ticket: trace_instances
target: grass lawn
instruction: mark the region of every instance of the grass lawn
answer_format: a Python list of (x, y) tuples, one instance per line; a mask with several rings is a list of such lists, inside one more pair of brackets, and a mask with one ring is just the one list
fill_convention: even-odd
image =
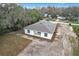
[[(79, 26), (77, 26), (73, 25), (73, 27), (72, 25), (73, 29), (77, 36), (79, 38)], [(73, 53), (74, 56), (79, 56), (79, 46), (78, 48), (74, 48)], [(79, 40), (78, 38), (78, 42), (79, 41)], [(79, 44), (79, 43), (78, 43), (78, 44)]]
[(74, 31), (79, 38), (79, 26), (73, 25), (72, 26)]
[(3, 56), (14, 56), (18, 54), (20, 52), (27, 46), (28, 46), (29, 43), (31, 43), (31, 40), (25, 39), (18, 36), (11, 34), (13, 35), (9, 34), (8, 35), (4, 35), (0, 36), (0, 55)]
[(75, 21), (71, 23), (78, 24), (79, 24), (79, 22)]
[(79, 48), (75, 48), (73, 51), (73, 55), (75, 56), (79, 56)]

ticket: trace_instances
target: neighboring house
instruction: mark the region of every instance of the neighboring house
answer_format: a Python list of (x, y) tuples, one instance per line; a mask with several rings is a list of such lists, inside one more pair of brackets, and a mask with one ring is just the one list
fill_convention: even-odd
[(79, 17), (78, 15), (77, 20), (79, 23)]
[(56, 27), (57, 24), (53, 23), (49, 21), (43, 20), (42, 20), (38, 22), (28, 26), (24, 28), (24, 30), (25, 34), (26, 34), (39, 37), (44, 38), (51, 40), (51, 39), (54, 34)]
[(60, 16), (58, 16), (57, 19), (64, 20), (66, 19), (66, 17)]
[(44, 17), (52, 18), (50, 14), (44, 14)]
[(49, 14), (44, 14), (44, 17), (47, 17), (48, 15)]
[(79, 23), (79, 18), (78, 21)]

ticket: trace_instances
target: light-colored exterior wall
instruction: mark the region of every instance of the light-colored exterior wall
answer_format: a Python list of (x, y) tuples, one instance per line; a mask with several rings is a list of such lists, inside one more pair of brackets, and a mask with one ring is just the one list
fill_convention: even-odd
[(44, 38), (51, 40), (53, 34), (49, 33), (47, 33), (47, 37), (43, 35), (45, 34), (45, 32), (41, 32), (41, 35), (38, 35), (34, 33), (39, 31), (30, 30), (29, 28), (30, 32), (29, 34), (27, 31), (27, 29), (24, 29), (25, 34), (31, 35), (39, 37)]
[(24, 29), (25, 34), (34, 35), (34, 31), (32, 30), (31, 29), (29, 34), (27, 31), (27, 29)]
[(79, 18), (78, 21), (79, 23)]
[(59, 17), (56, 18), (58, 19), (66, 19), (66, 17), (59, 16)]
[(47, 33), (47, 37), (43, 35), (46, 33), (45, 32), (41, 32), (41, 37), (48, 39), (51, 39), (52, 38), (52, 34), (51, 33)]

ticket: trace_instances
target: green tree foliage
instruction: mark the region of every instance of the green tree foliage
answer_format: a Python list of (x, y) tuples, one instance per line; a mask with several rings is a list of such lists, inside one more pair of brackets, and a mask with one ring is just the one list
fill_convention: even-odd
[(31, 24), (37, 21), (43, 17), (40, 16), (40, 12), (38, 10), (34, 9), (26, 9), (16, 4), (9, 4), (5, 3), (7, 4), (0, 4), (0, 34), (7, 33), (5, 32), (15, 31), (21, 29), (27, 25)]
[(33, 19), (33, 22), (35, 22), (41, 19), (42, 19), (41, 13), (37, 10), (35, 9), (29, 10), (32, 11), (27, 14), (27, 15)]
[(0, 6), (0, 33), (4, 33), (14, 31), (21, 29), (26, 26), (30, 24), (34, 23), (42, 19), (43, 19), (44, 14), (46, 13), (52, 16), (52, 18), (56, 18), (57, 15), (64, 16), (72, 18), (71, 20), (75, 21), (74, 17), (75, 17), (79, 16), (79, 7), (71, 7), (65, 8), (59, 7), (61, 8), (55, 7), (49, 7), (51, 6), (44, 8), (44, 7), (40, 9), (34, 8), (36, 9), (30, 9), (24, 8), (16, 4), (12, 3), (11, 4), (9, 3), (10, 4), (6, 3), (1, 3)]
[(72, 17), (70, 18), (79, 16), (79, 7), (66, 7), (68, 8), (60, 7), (52, 7), (48, 6), (47, 8), (42, 8), (41, 11), (43, 14), (46, 13), (52, 15), (52, 18), (55, 18), (57, 14), (58, 15), (68, 17)]

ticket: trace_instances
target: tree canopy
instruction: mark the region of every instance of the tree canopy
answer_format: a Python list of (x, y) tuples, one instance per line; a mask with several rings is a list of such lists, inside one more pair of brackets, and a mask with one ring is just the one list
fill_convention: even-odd
[(17, 4), (11, 3), (1, 3), (0, 6), (0, 34), (2, 34), (8, 32), (17, 30), (21, 29), (26, 26), (33, 23), (38, 21), (42, 19), (43, 19), (44, 14), (46, 13), (52, 16), (52, 18), (56, 18), (57, 15), (68, 17), (70, 17), (74, 19), (74, 17), (78, 17), (79, 15), (79, 7), (66, 7), (68, 8), (60, 7), (51, 7), (49, 6), (45, 8), (46, 7), (43, 7), (39, 9), (35, 8), (36, 9), (32, 9), (24, 8)]

